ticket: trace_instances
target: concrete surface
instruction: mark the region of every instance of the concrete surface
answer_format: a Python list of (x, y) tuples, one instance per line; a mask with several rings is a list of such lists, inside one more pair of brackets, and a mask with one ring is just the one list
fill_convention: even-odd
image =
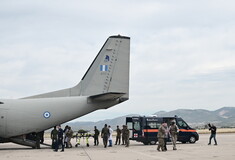
[[(217, 137), (218, 145), (216, 146), (212, 145), (208, 146), (209, 134), (200, 134), (200, 140), (193, 144), (184, 144), (178, 143), (177, 146), (178, 150), (174, 151), (173, 152), (171, 143), (167, 145), (168, 151), (166, 152), (158, 152), (156, 149), (158, 145), (143, 145), (142, 143), (138, 143), (134, 141), (130, 141), (130, 147), (128, 148), (121, 146), (123, 145), (104, 148), (100, 139), (100, 146), (93, 146), (93, 139), (90, 139), (90, 147), (86, 147), (85, 140), (81, 140), (82, 145), (76, 148), (66, 149), (65, 152), (54, 152), (51, 148), (42, 146), (42, 149), (37, 150), (22, 146), (11, 143), (0, 144), (0, 160), (51, 160), (55, 160), (66, 159), (73, 160), (77, 159), (82, 160), (166, 160), (170, 159), (179, 160), (206, 160), (210, 159), (217, 160), (234, 160), (235, 156), (235, 133), (231, 134), (218, 134)], [(50, 139), (46, 139), (46, 143), (51, 143)], [(71, 144), (75, 145), (76, 143), (74, 138)]]

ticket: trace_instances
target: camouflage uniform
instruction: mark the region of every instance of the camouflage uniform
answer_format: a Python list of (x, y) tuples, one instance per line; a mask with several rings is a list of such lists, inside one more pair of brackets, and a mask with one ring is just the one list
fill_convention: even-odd
[(177, 137), (179, 129), (177, 125), (176, 126), (175, 122), (172, 122), (171, 126), (170, 126), (169, 130), (172, 140), (173, 146), (173, 150), (176, 150), (176, 145)]
[(116, 141), (115, 145), (119, 144), (120, 146), (121, 133), (122, 132), (120, 128), (119, 127), (118, 125), (117, 127), (117, 131), (116, 129), (117, 134), (116, 137)]
[(107, 146), (109, 135), (109, 130), (107, 126), (107, 125), (106, 123), (103, 129), (102, 128), (101, 137), (103, 138), (103, 142), (105, 149)]
[(123, 129), (121, 130), (122, 138), (122, 145), (126, 145), (125, 144), (124, 131), (124, 126), (123, 124)]
[(157, 135), (158, 141), (158, 145), (157, 150), (160, 151), (160, 147), (162, 151), (165, 151), (164, 145), (165, 143), (164, 144), (165, 133), (165, 131), (166, 133), (165, 128), (163, 124), (159, 127), (159, 130)]
[(73, 136), (73, 131), (70, 126), (69, 128), (68, 126), (68, 131), (66, 135), (67, 139), (67, 142), (68, 148), (72, 148), (71, 139)]
[(124, 139), (126, 146), (127, 147), (129, 147), (129, 137), (130, 133), (129, 130), (126, 125), (125, 125), (123, 129), (123, 133)]

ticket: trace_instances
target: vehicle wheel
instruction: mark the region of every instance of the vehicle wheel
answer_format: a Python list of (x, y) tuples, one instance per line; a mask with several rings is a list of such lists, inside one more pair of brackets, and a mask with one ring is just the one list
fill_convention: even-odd
[(193, 136), (191, 136), (189, 140), (189, 143), (195, 143), (196, 142), (196, 138)]
[(150, 145), (156, 145), (156, 141), (150, 141)]

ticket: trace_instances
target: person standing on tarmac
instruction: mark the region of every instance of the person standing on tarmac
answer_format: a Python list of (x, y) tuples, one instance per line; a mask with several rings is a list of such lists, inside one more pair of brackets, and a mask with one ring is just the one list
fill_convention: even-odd
[(169, 129), (169, 133), (170, 133), (173, 145), (173, 150), (177, 150), (176, 145), (177, 137), (179, 130), (178, 126), (175, 124), (175, 121), (172, 121), (170, 126)]
[(122, 133), (121, 132), (122, 136), (122, 145), (125, 145), (125, 141), (124, 132), (125, 125), (123, 125), (123, 127), (121, 131)]
[(167, 150), (167, 141), (169, 137), (169, 129), (167, 123), (164, 123), (165, 133), (164, 142), (164, 146), (166, 152)]
[(123, 134), (126, 146), (124, 147), (129, 147), (129, 137), (130, 133), (128, 127), (125, 125), (123, 125)]
[(68, 148), (68, 139), (67, 134), (69, 130), (68, 127), (70, 126), (66, 125), (63, 131), (64, 133), (64, 144), (65, 148)]
[(211, 143), (211, 139), (213, 138), (214, 139), (214, 143), (216, 143), (213, 145), (217, 145), (216, 136), (216, 129), (217, 131), (216, 125), (215, 127), (212, 123), (211, 125), (209, 124), (208, 124), (210, 132), (211, 130), (211, 135), (210, 136), (208, 145), (212, 144)]
[(107, 147), (112, 147), (112, 135), (113, 131), (110, 125), (108, 126), (109, 130), (109, 136), (108, 140), (109, 142), (109, 146)]
[(120, 141), (121, 138), (121, 128), (120, 130), (119, 126), (117, 126), (116, 133), (117, 133), (116, 138), (115, 146), (116, 145), (118, 144), (119, 146), (120, 144), (121, 139)]
[(60, 125), (58, 127), (58, 142), (54, 151), (57, 152), (59, 148), (60, 144), (62, 147), (61, 153), (62, 152), (64, 152), (64, 132)]
[(52, 149), (56, 149), (55, 148), (58, 142), (58, 129), (57, 131), (56, 126), (54, 126), (54, 128), (51, 132), (52, 145)]
[(158, 140), (158, 145), (157, 149), (159, 152), (161, 148), (162, 151), (166, 151), (164, 145), (164, 140), (166, 132), (165, 129), (164, 124), (163, 122), (159, 128), (157, 136)]
[(103, 130), (102, 128), (101, 136), (103, 139), (104, 148), (108, 147), (107, 146), (109, 135), (109, 130), (107, 126), (107, 124), (105, 124)]
[(97, 146), (99, 145), (99, 137), (100, 131), (98, 130), (96, 126), (94, 126), (94, 146), (98, 145)]
[(68, 127), (68, 131), (66, 137), (67, 135), (67, 146), (68, 148), (72, 148), (71, 140), (73, 136), (73, 131), (69, 125)]

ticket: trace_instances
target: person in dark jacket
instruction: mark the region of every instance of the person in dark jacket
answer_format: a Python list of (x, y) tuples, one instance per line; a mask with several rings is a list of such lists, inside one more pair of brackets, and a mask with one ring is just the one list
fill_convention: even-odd
[(216, 143), (213, 145), (217, 145), (216, 134), (216, 129), (217, 131), (216, 125), (215, 127), (212, 123), (211, 125), (209, 124), (208, 124), (210, 132), (211, 130), (211, 135), (210, 136), (208, 145), (211, 145), (211, 139), (213, 138), (214, 139), (214, 143)]
[(98, 127), (94, 126), (94, 145), (96, 146), (97, 145), (98, 147), (99, 143), (99, 137), (100, 131), (96, 128)]
[(122, 132), (120, 128), (119, 127), (118, 125), (116, 131), (117, 132), (115, 145), (118, 145), (116, 144), (120, 145), (121, 138), (121, 134)]
[(60, 125), (56, 127), (58, 127), (58, 142), (56, 146), (54, 151), (56, 151), (57, 152), (59, 148), (60, 144), (62, 147), (61, 153), (62, 152), (64, 152), (64, 132)]
[(56, 149), (56, 146), (58, 142), (58, 130), (56, 129), (56, 125), (53, 130), (51, 132), (52, 145), (52, 149)]
[(102, 128), (101, 136), (103, 139), (104, 148), (108, 147), (107, 146), (109, 135), (110, 137), (109, 128), (108, 129), (107, 124), (105, 124), (103, 130)]

